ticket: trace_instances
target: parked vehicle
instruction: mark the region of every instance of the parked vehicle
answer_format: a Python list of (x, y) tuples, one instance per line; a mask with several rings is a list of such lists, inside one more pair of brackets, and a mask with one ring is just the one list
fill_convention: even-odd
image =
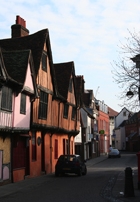
[(117, 149), (112, 149), (108, 154), (108, 158), (115, 157), (116, 157), (120, 158), (121, 156), (120, 151)]
[(87, 173), (87, 168), (85, 162), (86, 161), (82, 161), (80, 155), (61, 155), (58, 159), (58, 160), (55, 167), (55, 176), (59, 176), (61, 174), (70, 173), (74, 173), (78, 175), (79, 176), (88, 174)]

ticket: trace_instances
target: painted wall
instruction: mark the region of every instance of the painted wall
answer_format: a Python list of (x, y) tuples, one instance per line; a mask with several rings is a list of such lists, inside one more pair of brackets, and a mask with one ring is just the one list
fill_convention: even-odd
[[(41, 174), (41, 143), (39, 146), (37, 143), (37, 138), (40, 137), (41, 139), (41, 133), (42, 132), (38, 131), (36, 133), (36, 160), (32, 160), (32, 138), (29, 142), (29, 146), (30, 150), (29, 148), (30, 153), (29, 156), (30, 154), (29, 160), (30, 164), (29, 169), (30, 167), (30, 177), (40, 176)], [(32, 137), (31, 133), (30, 134)]]
[(101, 131), (99, 130), (104, 130), (104, 134), (101, 134), (100, 137), (100, 153), (103, 154), (107, 154), (108, 152), (109, 147), (110, 143), (110, 124), (109, 117), (108, 113), (102, 112), (104, 111), (99, 111), (98, 124), (98, 130)]
[(0, 180), (9, 180), (10, 178), (10, 171), (11, 161), (10, 157), (11, 145), (10, 137), (6, 137), (4, 140), (1, 135), (0, 137), (0, 152), (1, 150), (0, 155), (1, 155), (0, 160), (1, 158), (0, 162), (1, 160), (0, 165)]
[(13, 171), (13, 182), (16, 182), (24, 180), (25, 174), (25, 169), (23, 168), (16, 170)]
[(81, 132), (81, 128), (80, 126), (80, 131), (78, 135), (76, 135), (74, 140), (76, 144), (77, 143), (82, 143), (82, 136)]
[(24, 128), (29, 129), (30, 123), (30, 107), (31, 105), (29, 96), (26, 96), (26, 114), (20, 114), (20, 103), (21, 93), (16, 97), (15, 98), (15, 103), (14, 112), (13, 127), (16, 128)]
[(24, 88), (27, 87), (33, 94), (34, 92), (34, 90), (33, 83), (31, 75), (30, 64), (28, 64), (26, 75), (25, 83), (24, 84)]
[[(20, 105), (21, 93), (19, 93), (18, 96), (15, 96), (14, 101), (14, 107), (13, 112), (14, 110), (13, 126), (15, 128), (20, 128), (29, 129), (30, 123), (30, 110), (31, 112), (30, 106), (31, 108), (30, 98), (27, 94), (26, 97), (26, 114), (20, 114)], [(34, 93), (34, 90), (33, 83), (31, 75), (30, 64), (28, 64), (26, 75), (26, 77), (23, 89), (25, 89), (33, 93)]]
[[(45, 147), (44, 145), (45, 151), (44, 150), (45, 154), (44, 156), (45, 165), (45, 169), (47, 174), (49, 173), (53, 173), (55, 170), (55, 166), (58, 158), (55, 158), (55, 149), (54, 147), (55, 143), (54, 145), (55, 140), (58, 140), (58, 157), (63, 154), (63, 139), (69, 140), (68, 139), (68, 135), (66, 134), (57, 135), (59, 134), (53, 134), (51, 137), (51, 134), (45, 134), (44, 139), (44, 143)], [(74, 154), (75, 153), (74, 144), (74, 139), (75, 138), (71, 137), (70, 142), (70, 151), (71, 155), (72, 153)]]
[(116, 129), (124, 120), (127, 120), (130, 113), (126, 108), (123, 108), (119, 114), (115, 117), (115, 125)]
[(6, 164), (10, 162), (10, 154), (11, 144), (10, 137), (8, 137), (3, 140), (3, 139), (0, 135), (0, 150), (1, 150), (5, 151), (3, 153), (3, 163)]

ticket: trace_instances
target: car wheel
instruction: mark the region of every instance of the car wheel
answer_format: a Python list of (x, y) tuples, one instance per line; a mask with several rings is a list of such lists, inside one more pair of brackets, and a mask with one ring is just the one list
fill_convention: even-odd
[(58, 177), (59, 175), (59, 174), (56, 170), (55, 172), (55, 176)]
[(87, 168), (85, 168), (84, 172), (81, 174), (86, 175), (87, 173)]
[(82, 169), (80, 169), (78, 173), (78, 176), (82, 176)]

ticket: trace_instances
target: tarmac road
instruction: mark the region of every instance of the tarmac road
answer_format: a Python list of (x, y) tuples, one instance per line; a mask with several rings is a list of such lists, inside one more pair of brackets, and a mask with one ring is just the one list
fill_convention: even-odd
[[(101, 156), (97, 158), (93, 159), (87, 161), (88, 174), (86, 176), (78, 177), (74, 175), (68, 175), (63, 177), (55, 178), (54, 174), (41, 176), (39, 177), (26, 180), (16, 183), (5, 185), (0, 188), (0, 202), (20, 202), (24, 201), (26, 202), (30, 201), (39, 202), (45, 201), (50, 202), (88, 202), (101, 202), (108, 201), (112, 202), (114, 201), (118, 202), (127, 201), (140, 201), (140, 191), (136, 188), (137, 182), (137, 163), (136, 154), (128, 154), (124, 153), (120, 159), (108, 159), (107, 156)], [(135, 197), (127, 198), (124, 197), (124, 169), (129, 166), (132, 167), (134, 171), (134, 185)]]

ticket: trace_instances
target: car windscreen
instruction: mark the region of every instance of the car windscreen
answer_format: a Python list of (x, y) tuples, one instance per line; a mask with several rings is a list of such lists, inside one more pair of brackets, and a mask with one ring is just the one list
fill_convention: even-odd
[(76, 157), (74, 156), (64, 155), (66, 156), (60, 156), (58, 160), (61, 161), (76, 161)]

